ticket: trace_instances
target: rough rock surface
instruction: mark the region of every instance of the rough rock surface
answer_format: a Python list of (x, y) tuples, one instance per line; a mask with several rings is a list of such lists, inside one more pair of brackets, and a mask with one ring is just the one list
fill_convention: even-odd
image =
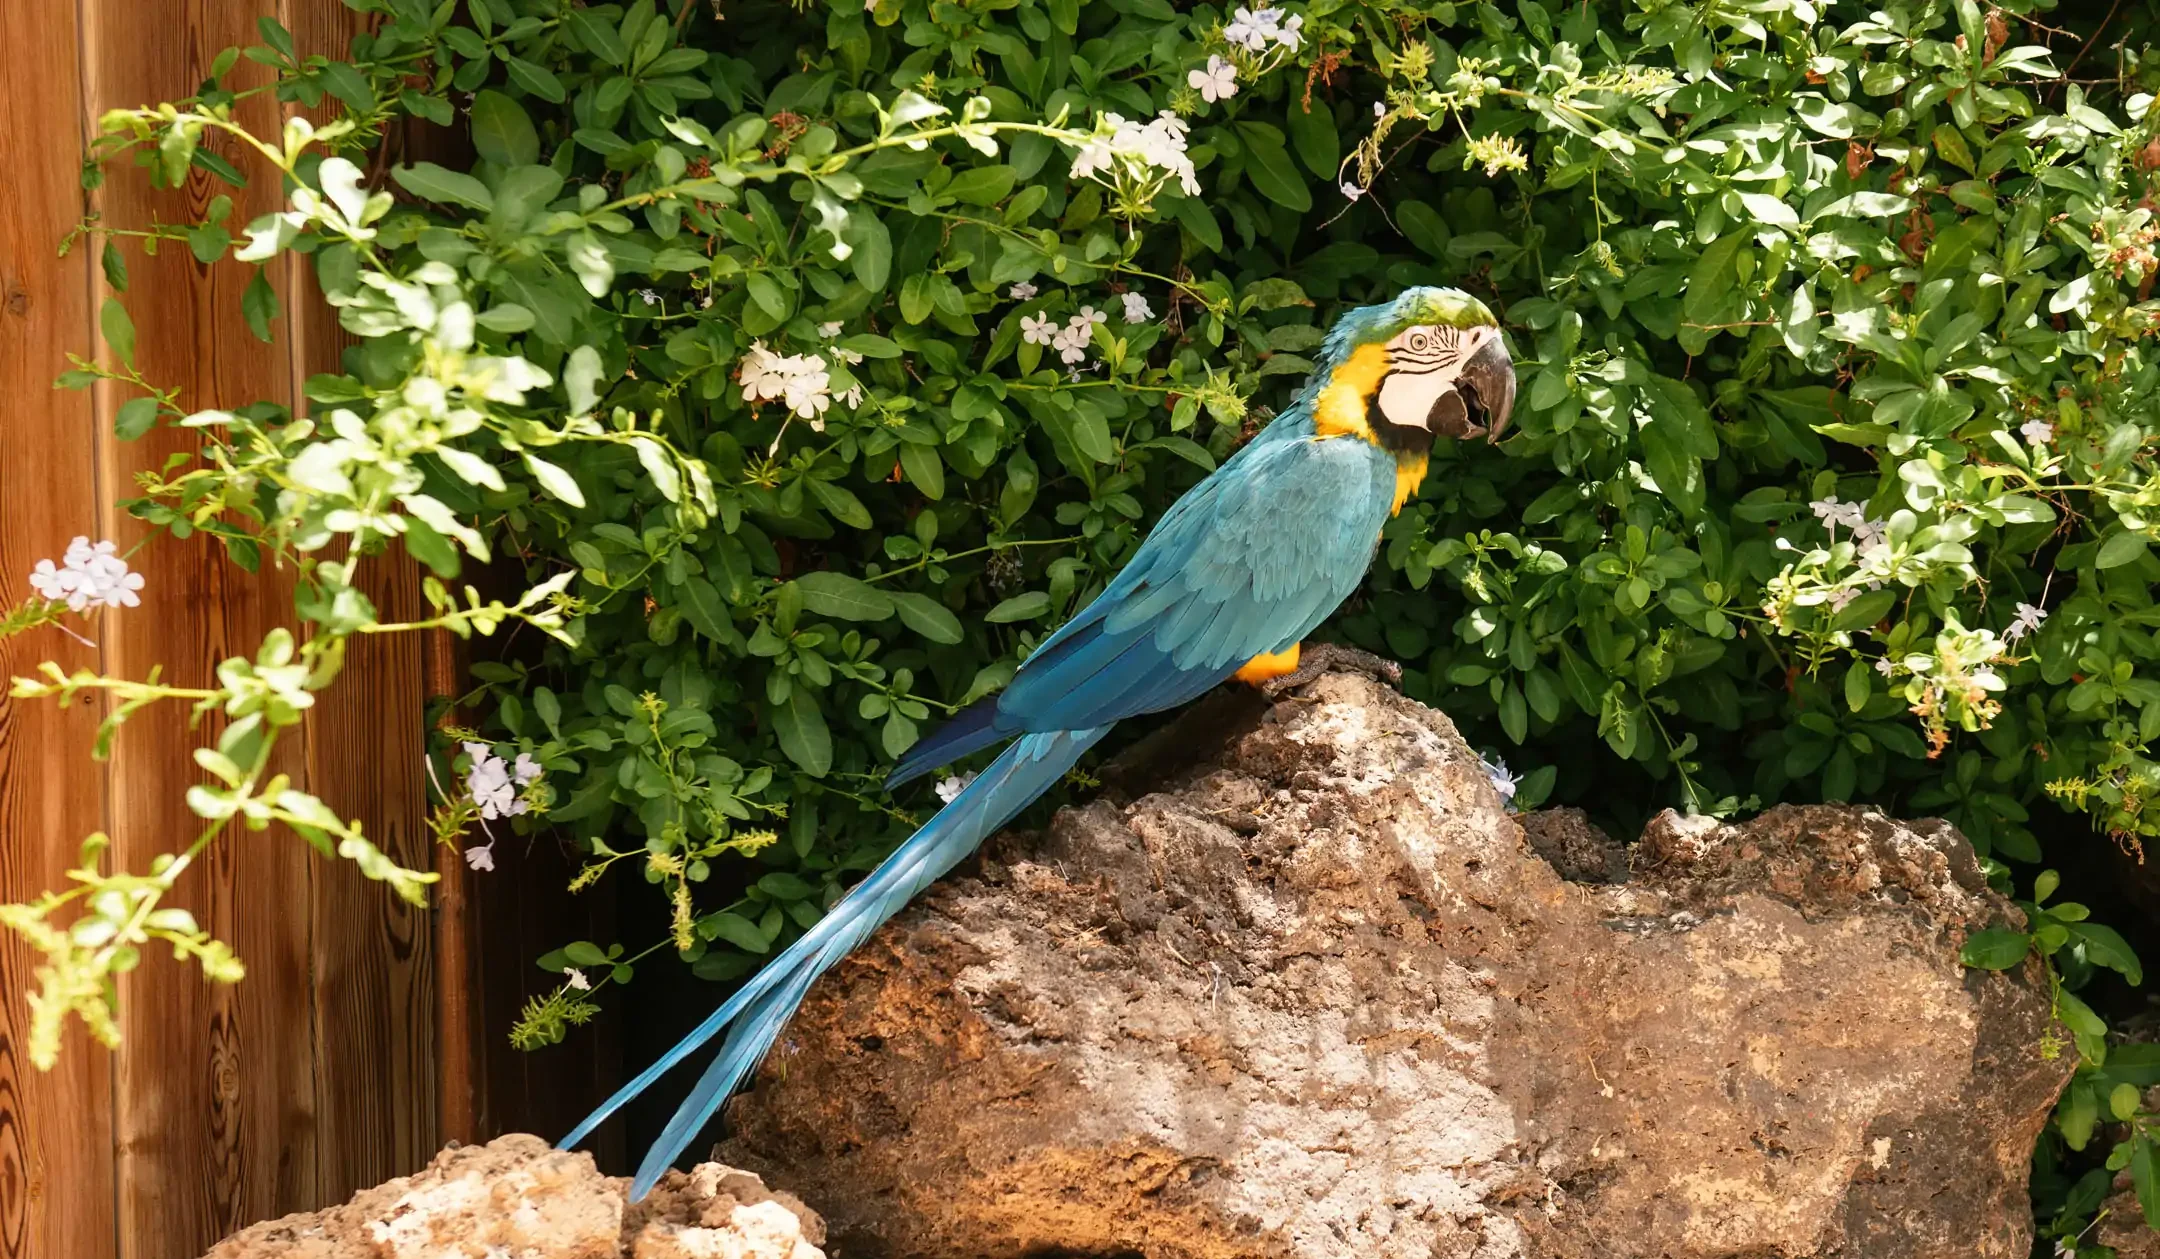
[(588, 1154), (557, 1152), (537, 1136), (504, 1136), (484, 1146), (449, 1147), (421, 1172), (362, 1192), (342, 1206), (257, 1224), (212, 1248), (206, 1259), (823, 1259), (823, 1222), (790, 1194), (769, 1192), (757, 1176), (714, 1164), (671, 1174), (642, 1203), (626, 1203), (628, 1180), (600, 1176)]
[(1903, 823), (1861, 809), (1781, 808), (1741, 827), (1663, 815), (1634, 848), (1631, 877), (1581, 819), (1534, 819), (1535, 850), (1448, 719), (1362, 678), (1332, 675), (1266, 712), (1196, 711), (1134, 763), (1186, 760), (1152, 782), (1108, 772), (1136, 798), (1064, 812), (1043, 836), (999, 841), (973, 876), (948, 880), (824, 980), (732, 1115), (735, 1135), (720, 1153), (816, 1200), (842, 1257), (1134, 1256), (1150, 1259), (1521, 1257), (2024, 1259), (2030, 1242), (2024, 1183), (2031, 1145), (2071, 1064), (2035, 1052), (2049, 1013), (2037, 974), (1968, 972), (1955, 959), (1965, 933), (2017, 914), (1984, 886), (1969, 846), (1945, 823)]

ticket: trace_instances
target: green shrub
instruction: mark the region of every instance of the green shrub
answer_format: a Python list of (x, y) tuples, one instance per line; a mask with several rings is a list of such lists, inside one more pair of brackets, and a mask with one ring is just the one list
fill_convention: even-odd
[[(470, 168), (408, 165), (372, 246), (321, 248), (323, 286), (364, 344), (309, 393), (327, 409), (403, 389), (432, 342), (361, 263), (471, 297), (480, 349), (524, 358), (561, 382), (474, 435), (443, 431), (416, 460), (440, 518), (406, 508), (402, 540), (445, 579), (491, 542), (539, 581), (573, 572), (559, 645), (482, 668), (491, 751), (545, 767), (525, 797), (591, 849), (583, 886), (620, 861), (666, 890), (676, 918), (630, 947), (569, 944), (542, 964), (627, 981), (632, 961), (668, 946), (708, 979), (737, 977), (806, 924), (936, 804), (928, 788), (887, 800), (882, 773), (928, 723), (997, 688), (1032, 646), (1103, 586), (1163, 508), (1289, 400), (1333, 316), (1416, 283), (1463, 286), (1502, 311), (1524, 378), (1515, 434), (1500, 447), (1445, 448), (1333, 632), (1406, 662), (1405, 686), (1525, 772), (1515, 799), (1732, 813), (1787, 800), (1866, 800), (1954, 819), (2007, 887), (2010, 861), (2039, 861), (2032, 808), (2077, 810), (2125, 843), (2160, 832), (2143, 807), (2160, 786), (2155, 533), (2152, 172), (2160, 156), (2141, 29), (2056, 31), (2029, 4), (1591, 1), (1293, 3), (1272, 17), (1158, 0), (580, 5), (528, 0), (348, 0), (381, 19), (342, 62), (303, 61), (266, 25), (281, 96), (341, 103), (354, 125), (332, 148), (367, 149), (400, 114), (470, 128)], [(2082, 1147), (2115, 1086), (2096, 1016), (2073, 994), (2098, 964), (2137, 974), (2121, 940), (2057, 906), (2028, 933), (1995, 933), (1967, 954), (1979, 966), (2047, 955), (2086, 1066), (2066, 1102), (2064, 1137)], [(591, 1014), (590, 994), (566, 985), (518, 1030), (545, 1044)], [(524, 418), (593, 415), (562, 462), (541, 460)], [(256, 240), (317, 249), (305, 222)], [(2092, 1208), (2075, 1197), (2056, 1226), (2073, 1233)], [(140, 119), (144, 142), (186, 129)], [(171, 493), (141, 510), (177, 520)], [(1586, 779), (1586, 746), (1613, 757)]]

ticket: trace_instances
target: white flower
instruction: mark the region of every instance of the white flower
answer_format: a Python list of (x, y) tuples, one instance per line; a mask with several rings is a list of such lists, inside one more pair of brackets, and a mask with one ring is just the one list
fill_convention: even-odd
[(520, 752), (516, 758), (511, 770), (512, 776), (519, 786), (527, 785), (542, 774), (544, 768), (528, 753)]
[(1522, 777), (1511, 772), (1503, 759), (1494, 755), (1481, 753), (1481, 761), (1495, 789), (1507, 805), (1510, 811), (1514, 811), (1513, 800)]
[[(1082, 305), (1072, 320), (1073, 327), (1079, 328), (1082, 323), (1097, 324), (1107, 322), (1108, 316), (1105, 312), (1100, 311), (1091, 305)], [(1089, 331), (1082, 327), (1081, 331)]]
[(1098, 119), (1096, 136), (1084, 143), (1070, 170), (1074, 178), (1093, 177), (1110, 184), (1122, 170), (1138, 176), (1147, 169), (1158, 169), (1176, 177), (1186, 194), (1198, 196), (1202, 190), (1187, 152), (1187, 125), (1174, 113), (1165, 109), (1152, 121), (1144, 125), (1129, 121), (1114, 112), (1106, 112)]
[(1873, 666), (1878, 673), (1887, 678), (1893, 674), (1895, 666), (1887, 656), (1875, 661)]
[(1852, 523), (1852, 540), (1864, 560), (1879, 549), (1887, 551), (1884, 539), (1885, 521), (1863, 518)]
[(2025, 421), (2019, 431), (2029, 444), (2036, 448), (2042, 447), (2052, 442), (2054, 435), (2054, 427), (2051, 423), (2038, 419)]
[(636, 291), (636, 296), (648, 305), (661, 305), (661, 299), (658, 293), (653, 289), (645, 288)]
[(565, 970), (566, 982), (570, 988), (580, 991), (589, 991), (591, 987), (590, 981), (581, 969), (573, 967)]
[[(511, 766), (495, 753), (489, 745), (481, 742), (467, 742), (462, 745), (471, 760), (466, 786), (469, 798), (480, 808), (481, 817), (486, 820), (523, 814), (529, 810), (529, 803), (517, 798), (517, 787), (531, 778), (513, 780)], [(531, 764), (529, 758), (521, 757), (521, 764)], [(468, 849), (468, 861), (475, 860)], [(538, 766), (532, 765), (536, 775)]]
[(1281, 16), (1279, 11), (1264, 7), (1257, 12), (1241, 6), (1235, 10), (1232, 22), (1224, 27), (1223, 36), (1226, 41), (1256, 52), (1264, 50), (1269, 39), (1274, 36)]
[(492, 852), (493, 845), (492, 840), (489, 845), (467, 848), (463, 853), (470, 869), (477, 871), (492, 872), (495, 868)]
[(743, 358), (738, 374), (744, 401), (753, 403), (780, 398), (793, 415), (810, 420), (814, 429), (823, 431), (822, 414), (830, 404), (830, 376), (826, 360), (820, 355), (776, 356), (760, 341), (754, 341)]
[(1145, 321), (1153, 317), (1153, 312), (1145, 296), (1136, 292), (1128, 292), (1120, 296), (1124, 307), (1124, 321), (1128, 323), (1137, 323)]
[(2049, 615), (2044, 609), (2028, 603), (2018, 602), (2014, 620), (2002, 633), (2003, 641), (2013, 643), (2040, 627)]
[(945, 777), (935, 785), (935, 792), (943, 803), (950, 804), (974, 781), (977, 775), (973, 771), (962, 775)]
[(1291, 15), (1279, 30), (1271, 31), (1270, 35), (1276, 42), (1292, 52), (1298, 51), (1302, 44), (1302, 31), (1303, 15)]
[(852, 410), (860, 406), (864, 397), (864, 387), (858, 383), (837, 397), (838, 401), (847, 409)]
[(1009, 295), (1011, 300), (1024, 302), (1035, 297), (1039, 291), (1034, 284), (1027, 282), (1020, 282), (1012, 285), (1009, 290)]
[(761, 340), (754, 340), (743, 358), (738, 374), (744, 402), (753, 403), (779, 397), (783, 391), (786, 374), (781, 367), (784, 360), (770, 352)]
[(125, 560), (117, 554), (116, 544), (104, 540), (93, 545), (85, 535), (72, 539), (59, 565), (48, 559), (36, 563), (29, 582), (44, 599), (66, 603), (71, 611), (81, 612), (101, 607), (140, 606), (137, 592), (145, 586), (142, 574), (131, 572)]
[(1071, 326), (1058, 328), (1053, 337), (1053, 346), (1058, 350), (1061, 361), (1067, 364), (1076, 364), (1085, 360), (1086, 348), (1090, 339), (1086, 331), (1077, 331)]
[(836, 337), (840, 334), (845, 324), (839, 321), (822, 322), (818, 327), (818, 332), (821, 337), (828, 339)]
[(1841, 613), (1859, 594), (1858, 589), (1848, 588), (1841, 588), (1830, 592), (1827, 602), (1832, 613)]
[(1047, 346), (1051, 344), (1057, 331), (1057, 324), (1045, 314), (1034, 316), (1023, 316), (1021, 323), (1023, 339), (1028, 343)]
[(1365, 193), (1365, 189), (1358, 187), (1354, 182), (1345, 181), (1340, 184), (1340, 191), (1349, 201), (1354, 202), (1360, 199)]
[(1382, 101), (1375, 101), (1373, 104), (1373, 114), (1375, 118), (1383, 118), (1387, 113), (1387, 107)]
[(1217, 55), (1210, 55), (1207, 65), (1204, 69), (1194, 69), (1188, 73), (1188, 85), (1199, 91), (1205, 101), (1212, 103), (1237, 95), (1236, 66)]

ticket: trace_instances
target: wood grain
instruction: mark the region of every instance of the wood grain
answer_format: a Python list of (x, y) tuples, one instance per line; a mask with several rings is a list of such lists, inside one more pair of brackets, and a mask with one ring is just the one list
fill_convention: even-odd
[[(241, 985), (211, 985), (169, 960), (151, 960), (127, 982), (114, 1114), (119, 1253), (127, 1259), (186, 1259), (238, 1226), (315, 1204), (318, 1184), (316, 1067), (310, 1008), (312, 864), (307, 846), (282, 830), (231, 833), (214, 845), (183, 882), (175, 899), (236, 950), (248, 969)], [(146, 552), (144, 606), (110, 621), (106, 665), (116, 675), (141, 677), (157, 666), (176, 685), (205, 685), (218, 659), (254, 652), (267, 630), (291, 621), (291, 575), (270, 569), (251, 577), (201, 535), (184, 543), (160, 539)], [(182, 249), (132, 263), (139, 364), (148, 378), (179, 387), (186, 410), (292, 398), (289, 351), (254, 339), (239, 311), (250, 268), (223, 262), (204, 267)], [(106, 109), (183, 97), (199, 84), (220, 48), (255, 42), (254, 5), (226, 0), (79, 0), (90, 120)], [(137, 869), (190, 841), (199, 823), (183, 806), (184, 791), (199, 778), (188, 749), (214, 730), (189, 731), (185, 710), (169, 706), (138, 714), (120, 735), (108, 788), (117, 860)], [(236, 191), (196, 169), (179, 190), (153, 191), (142, 172), (120, 166), (93, 199), (109, 223), (120, 228), (199, 219), (215, 196), (231, 192), (239, 224), (278, 206), (278, 178), (233, 144), (213, 146), (251, 176), (250, 186)], [(109, 495), (170, 453), (196, 449), (192, 434), (164, 428), (137, 443), (100, 442), (100, 464)], [(240, 118), (259, 131), (281, 125), (277, 102), (260, 95), (242, 104)], [(276, 767), (305, 782), (306, 733), (283, 742)], [(145, 531), (108, 504), (106, 533), (129, 546)], [(124, 397), (109, 389), (99, 399), (100, 433)]]
[[(6, 102), (6, 126), (0, 126), (0, 170), (7, 171), (7, 211), (0, 214), (0, 441), (0, 602), (12, 604), (31, 593), (24, 579), (37, 559), (59, 556), (72, 536), (98, 533), (102, 491), (92, 438), (95, 418), (88, 396), (52, 388), (69, 351), (87, 348), (91, 327), (89, 252), (62, 259), (56, 246), (85, 208), (76, 159), (82, 132), (82, 91), (73, 0), (9, 0), (0, 7), (0, 101)], [(40, 1073), (27, 1062), (25, 992), (34, 987), (36, 955), (10, 933), (0, 934), (0, 1258), (102, 1259), (114, 1246), (110, 1057), (76, 1026), (68, 1031), (57, 1068)], [(63, 712), (48, 701), (0, 700), (0, 900), (23, 901), (63, 884), (83, 835), (106, 825), (102, 777), (87, 758), (98, 715), (87, 705)], [(52, 628), (0, 642), (0, 677), (30, 673), (46, 658), (72, 669), (100, 665), (99, 653)]]

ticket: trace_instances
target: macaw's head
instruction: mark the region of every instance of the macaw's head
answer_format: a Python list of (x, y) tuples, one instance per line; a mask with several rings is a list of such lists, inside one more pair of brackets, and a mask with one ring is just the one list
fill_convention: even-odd
[(1516, 393), (1516, 375), (1493, 314), (1481, 301), (1455, 289), (1420, 287), (1407, 290), (1391, 302), (1356, 309), (1342, 316), (1329, 334), (1312, 383), (1316, 431), (1323, 437), (1353, 434), (1421, 465), (1435, 437), (1461, 439), (1482, 436), (1496, 442), (1507, 424)]

